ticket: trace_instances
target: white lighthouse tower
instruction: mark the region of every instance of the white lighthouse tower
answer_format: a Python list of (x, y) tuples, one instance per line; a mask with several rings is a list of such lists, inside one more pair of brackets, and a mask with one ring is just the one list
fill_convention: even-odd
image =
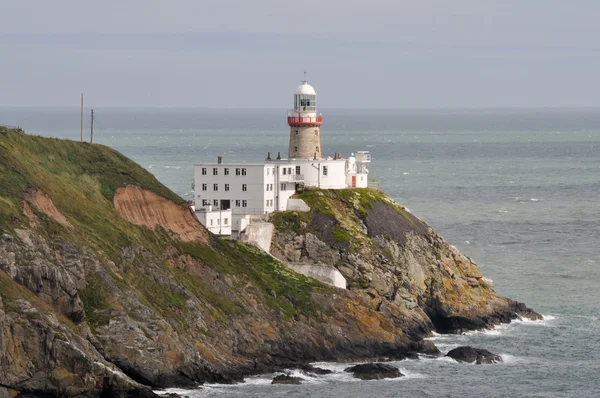
[(316, 93), (313, 87), (305, 80), (297, 88), (294, 95), (294, 103), (293, 110), (288, 113), (288, 124), (290, 127), (290, 134), (288, 156), (289, 159), (322, 159), (321, 135), (320, 128), (323, 122), (323, 118), (321, 114), (317, 112), (317, 104)]

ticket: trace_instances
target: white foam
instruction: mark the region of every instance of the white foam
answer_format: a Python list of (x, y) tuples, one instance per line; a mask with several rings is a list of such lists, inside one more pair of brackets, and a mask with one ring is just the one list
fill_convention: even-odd
[(525, 360), (524, 358), (515, 356), (510, 354), (499, 354), (503, 361), (502, 363), (507, 364), (523, 363)]
[(169, 388), (167, 389), (162, 390), (158, 390), (152, 391), (156, 394), (160, 396), (166, 396), (170, 394), (178, 394), (182, 396), (193, 394), (199, 391), (200, 390), (192, 390), (177, 388)]

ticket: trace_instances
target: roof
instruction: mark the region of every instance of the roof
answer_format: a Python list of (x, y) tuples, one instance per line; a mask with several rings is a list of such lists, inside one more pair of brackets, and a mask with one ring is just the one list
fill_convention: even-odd
[(300, 95), (316, 95), (316, 93), (314, 89), (311, 85), (309, 85), (307, 81), (303, 81), (301, 85), (297, 87), (295, 94)]

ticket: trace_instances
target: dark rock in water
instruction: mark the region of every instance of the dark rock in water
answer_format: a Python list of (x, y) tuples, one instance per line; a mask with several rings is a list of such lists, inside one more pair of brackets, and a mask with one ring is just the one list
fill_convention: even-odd
[(279, 375), (274, 378), (271, 384), (289, 384), (300, 385), (303, 380), (302, 378), (296, 377), (291, 376), (287, 374), (281, 374), (283, 375)]
[(464, 346), (453, 349), (445, 355), (454, 359), (459, 362), (463, 362), (481, 364), (489, 364), (493, 363), (502, 362), (502, 358), (498, 355), (492, 353), (486, 350), (482, 349), (473, 348), (469, 346)]
[(367, 364), (362, 364), (351, 367), (345, 369), (346, 372), (351, 372), (357, 378), (364, 380), (379, 380), (387, 378), (396, 378), (404, 376), (397, 368), (389, 365), (378, 363), (369, 363)]
[(331, 370), (324, 369), (308, 364), (306, 365), (299, 366), (299, 369), (306, 373), (310, 375), (325, 375), (333, 373)]

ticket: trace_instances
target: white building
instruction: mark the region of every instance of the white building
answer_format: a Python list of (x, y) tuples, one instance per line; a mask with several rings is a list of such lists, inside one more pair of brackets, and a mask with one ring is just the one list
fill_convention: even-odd
[[(323, 121), (322, 115), (317, 113), (315, 89), (304, 80), (294, 95), (294, 109), (288, 113), (288, 121), (290, 132), (288, 159), (282, 159), (279, 154), (274, 160), (269, 153), (263, 163), (225, 163), (220, 155), (215, 163), (195, 164), (195, 207), (198, 218), (211, 232), (221, 235), (228, 235), (242, 232), (252, 217), (278, 211), (288, 210), (288, 199), (298, 191), (308, 187), (317, 187), (325, 189), (342, 189), (368, 186), (368, 165), (372, 159), (368, 151), (360, 151), (345, 159), (338, 152), (328, 157), (322, 157), (321, 135), (320, 128)], [(223, 228), (225, 220), (229, 223), (230, 228)]]

